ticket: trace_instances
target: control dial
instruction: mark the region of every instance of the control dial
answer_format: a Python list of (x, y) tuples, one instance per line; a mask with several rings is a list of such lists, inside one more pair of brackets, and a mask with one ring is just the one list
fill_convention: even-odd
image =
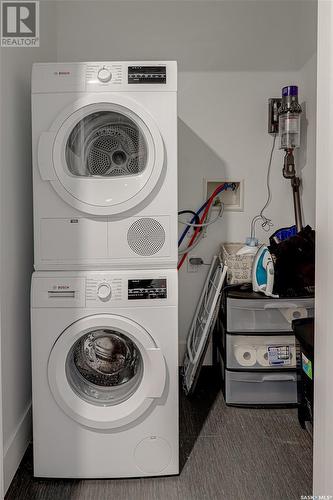
[(97, 295), (99, 299), (103, 301), (107, 301), (111, 298), (112, 292), (112, 291), (111, 287), (109, 283), (102, 283), (98, 285), (97, 290)]
[(111, 71), (104, 67), (98, 70), (97, 76), (98, 80), (102, 82), (102, 83), (106, 83), (110, 81), (112, 77)]

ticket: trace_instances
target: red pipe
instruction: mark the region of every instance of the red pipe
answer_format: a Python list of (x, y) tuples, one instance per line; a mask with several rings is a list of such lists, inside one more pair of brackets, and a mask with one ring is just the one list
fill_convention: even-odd
[[(216, 195), (219, 194), (220, 190), (224, 187), (225, 183), (223, 183), (216, 188), (209, 199), (208, 203), (201, 218), (199, 223), (202, 224), (205, 220), (207, 216), (214, 199), (215, 199)], [(191, 239), (187, 248), (189, 250), (198, 234), (201, 228), (200, 227), (196, 227)], [(185, 252), (182, 256), (178, 264), (177, 269), (179, 270), (182, 266), (189, 252)]]

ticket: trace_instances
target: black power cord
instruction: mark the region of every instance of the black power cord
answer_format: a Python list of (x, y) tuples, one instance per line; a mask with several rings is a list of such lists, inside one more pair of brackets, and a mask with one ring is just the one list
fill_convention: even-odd
[[(189, 214), (191, 214), (194, 218), (195, 216), (195, 220), (194, 224), (200, 224), (200, 219), (199, 215), (195, 212), (191, 210), (182, 210), (178, 212), (178, 215)], [(200, 228), (200, 232), (202, 229), (203, 228)]]

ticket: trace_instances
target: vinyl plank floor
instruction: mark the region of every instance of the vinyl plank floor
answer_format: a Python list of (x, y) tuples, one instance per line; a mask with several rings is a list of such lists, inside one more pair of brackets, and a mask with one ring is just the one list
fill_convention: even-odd
[(197, 392), (193, 398), (188, 399), (181, 395), (180, 406), (180, 452), (181, 472), (179, 476), (171, 477), (112, 480), (43, 480), (33, 478), (32, 457), (32, 446), (28, 450), (17, 472), (5, 500), (190, 500), (298, 500), (302, 495), (311, 495), (312, 471), (312, 442), (308, 433), (299, 427), (296, 409), (254, 409), (227, 407), (211, 370), (205, 370), (199, 384)]

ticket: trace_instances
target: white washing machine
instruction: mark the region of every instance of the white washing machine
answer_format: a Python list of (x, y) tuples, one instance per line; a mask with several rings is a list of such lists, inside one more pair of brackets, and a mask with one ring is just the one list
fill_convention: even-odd
[(163, 270), (162, 271), (104, 272), (43, 272), (34, 274), (32, 282), (32, 346), (34, 471), (36, 477), (104, 478), (169, 475), (178, 473), (178, 351), (177, 318), (177, 270)]
[(35, 270), (107, 269), (112, 268), (152, 268), (177, 267), (177, 62), (151, 62), (98, 62), (34, 64), (32, 74), (32, 122), (35, 258)]

